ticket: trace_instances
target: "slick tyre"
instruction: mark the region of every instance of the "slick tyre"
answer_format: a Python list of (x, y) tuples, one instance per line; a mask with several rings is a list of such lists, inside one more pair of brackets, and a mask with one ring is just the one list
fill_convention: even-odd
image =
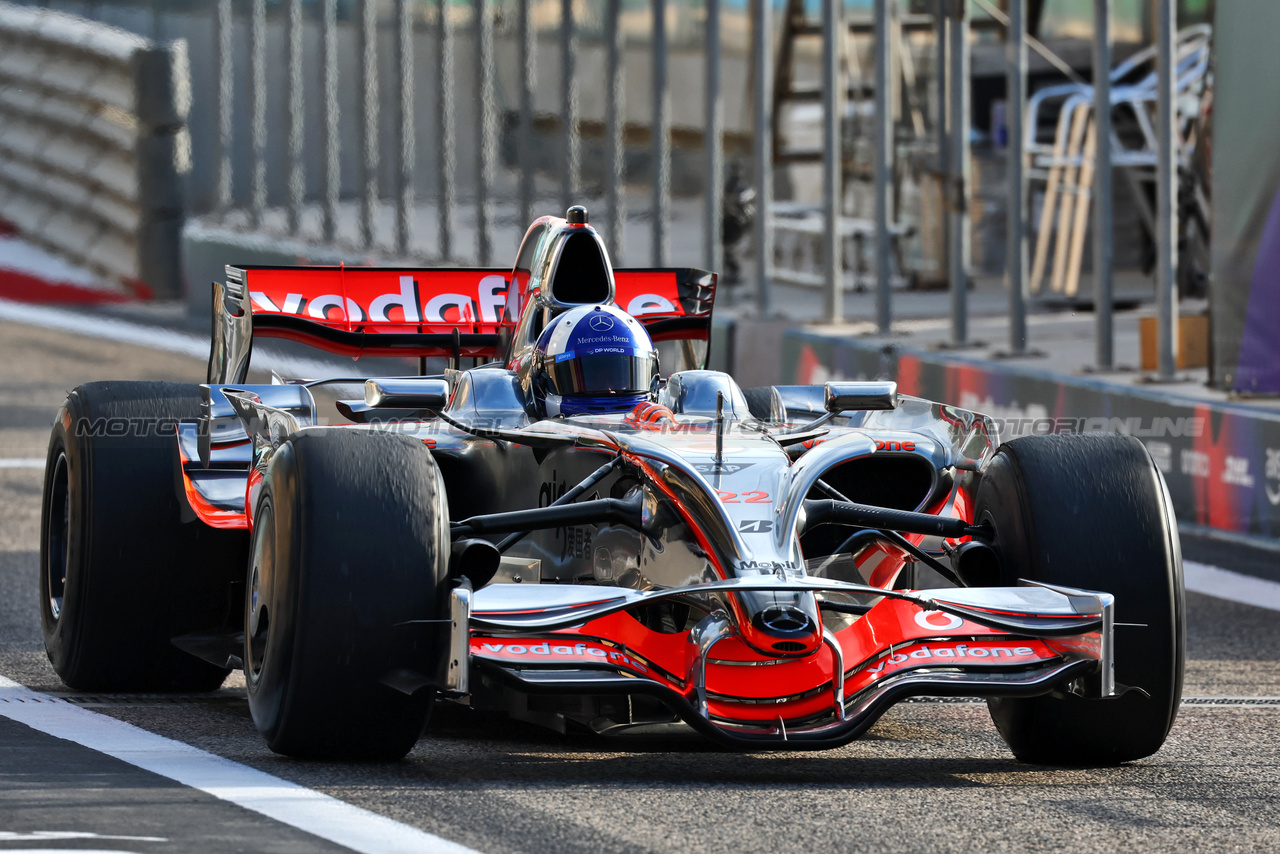
[[(251, 714), (271, 751), (301, 758), (384, 760), (401, 758), (413, 747), (427, 723), (435, 691), (422, 685), (439, 667), (443, 634), (435, 624), (417, 622), (441, 618), (448, 601), (448, 515), (443, 481), (431, 454), (420, 441), (405, 436), (350, 428), (312, 428), (298, 433), (278, 449), (271, 460), (257, 504), (245, 602), (245, 673)], [(388, 687), (388, 677), (413, 693)]]
[(1167, 487), (1144, 446), (1137, 439), (1113, 434), (1062, 434), (1019, 438), (1003, 444), (983, 474), (975, 498), (975, 521), (993, 526), (1005, 586), (1023, 579), (1112, 593), (1115, 598), (1115, 675), (1118, 685), (1135, 689), (1109, 699), (1087, 699), (1067, 691), (1031, 698), (1000, 698), (987, 701), (994, 723), (1018, 760), (1034, 764), (1106, 765), (1139, 759), (1155, 753), (1165, 741), (1180, 704), (1185, 656), (1185, 602), (1180, 545)]
[(41, 529), (39, 601), (46, 654), (63, 683), (78, 690), (201, 691), (217, 689), (229, 672), (183, 653), (170, 643), (175, 636), (222, 627), (230, 617), (231, 586), (241, 579), (248, 548), (247, 532), (212, 529), (197, 521), (183, 521), (175, 424), (198, 417), (202, 398), (199, 385), (154, 382), (106, 382), (83, 385), (72, 391), (59, 411), (52, 430), (46, 462)]

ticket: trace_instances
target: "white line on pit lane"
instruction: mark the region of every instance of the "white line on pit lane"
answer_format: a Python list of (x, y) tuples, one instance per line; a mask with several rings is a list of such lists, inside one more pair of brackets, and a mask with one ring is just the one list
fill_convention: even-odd
[(0, 469), (44, 469), (46, 462), (44, 458), (0, 458)]
[[(0, 319), (44, 328), (73, 333), (80, 336), (110, 340), (167, 351), (207, 361), (211, 346), (207, 336), (98, 315), (88, 315), (64, 309), (0, 299)], [(256, 369), (275, 370), (285, 376), (310, 378), (331, 376), (336, 373), (333, 364), (318, 360), (291, 356), (255, 347), (253, 364)]]
[(1192, 561), (1184, 561), (1185, 590), (1239, 603), (1280, 611), (1280, 583)]
[(365, 854), (435, 852), (442, 854), (477, 854), (472, 849), (238, 763), (27, 688), (0, 675), (0, 715), (49, 735), (70, 741), (219, 798), (324, 839)]

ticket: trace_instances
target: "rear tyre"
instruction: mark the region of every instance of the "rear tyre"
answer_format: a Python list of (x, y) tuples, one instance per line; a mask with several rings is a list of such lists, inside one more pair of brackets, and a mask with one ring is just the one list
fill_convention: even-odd
[(257, 505), (245, 603), (245, 671), (250, 710), (258, 728), (272, 751), (301, 758), (396, 759), (410, 751), (427, 723), (435, 691), (423, 686), (409, 695), (383, 683), (388, 676), (409, 687), (436, 674), (442, 635), (433, 624), (406, 625), (411, 621), (440, 619), (448, 600), (448, 514), (443, 483), (433, 457), (421, 442), (405, 436), (348, 428), (312, 428), (293, 436), (273, 456)]
[(181, 483), (174, 424), (198, 417), (203, 396), (198, 385), (146, 382), (107, 382), (82, 385), (71, 392), (54, 422), (46, 463), (42, 517), (39, 591), (41, 620), (47, 655), (60, 679), (77, 690), (206, 691), (218, 688), (229, 671), (187, 655), (171, 645), (172, 637), (223, 626), (228, 620), (231, 586), (240, 580), (249, 542), (247, 532), (212, 529), (197, 521), (184, 522), (176, 485)]
[(975, 498), (975, 520), (993, 525), (1005, 585), (1015, 585), (1019, 578), (1112, 593), (1115, 599), (1115, 640), (1115, 678), (1120, 685), (1143, 689), (1107, 699), (1089, 699), (1063, 692), (1032, 698), (1000, 698), (987, 701), (994, 723), (1017, 758), (1023, 762), (1059, 764), (1111, 764), (1148, 757), (1162, 747), (1180, 704), (1185, 656), (1185, 599), (1179, 538), (1166, 485), (1145, 447), (1135, 438), (1109, 434), (1064, 434), (1018, 438), (1003, 444), (983, 474)]

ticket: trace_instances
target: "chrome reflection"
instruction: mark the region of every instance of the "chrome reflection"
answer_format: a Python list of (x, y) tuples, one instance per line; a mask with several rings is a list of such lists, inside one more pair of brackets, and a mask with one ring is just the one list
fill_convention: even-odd
[(711, 651), (716, 644), (733, 634), (732, 625), (727, 615), (720, 610), (709, 615), (697, 624), (690, 632), (689, 639), (696, 647), (694, 667), (698, 713), (704, 718), (709, 718), (707, 695), (707, 666)]

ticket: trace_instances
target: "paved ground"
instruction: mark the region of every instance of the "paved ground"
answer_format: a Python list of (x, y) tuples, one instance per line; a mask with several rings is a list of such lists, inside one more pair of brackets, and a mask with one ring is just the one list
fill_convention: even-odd
[[(258, 738), (235, 677), (213, 695), (167, 699), (75, 696), (61, 688), (42, 650), (35, 595), (41, 470), (0, 467), (0, 674), (38, 691), (73, 697), (76, 705), (118, 718), (485, 852), (741, 851), (1258, 851), (1280, 847), (1280, 703), (1280, 638), (1277, 612), (1192, 594), (1189, 598), (1188, 698), (1164, 749), (1150, 760), (1110, 769), (1035, 768), (1014, 762), (979, 703), (912, 703), (894, 708), (861, 742), (825, 753), (730, 753), (693, 739), (630, 744), (560, 735), (453, 707), (441, 707), (427, 735), (405, 761), (388, 765), (301, 763), (270, 755)], [(0, 718), (0, 851), (30, 848), (153, 851), (207, 850), (324, 851), (322, 840), (138, 769)], [(0, 322), (0, 459), (42, 458), (50, 419), (66, 391), (81, 381), (109, 378), (200, 379), (205, 365), (197, 359)], [(1193, 544), (1196, 558), (1247, 571), (1275, 567), (1275, 556)], [(73, 831), (153, 840), (72, 839), (34, 843), (34, 831)]]

